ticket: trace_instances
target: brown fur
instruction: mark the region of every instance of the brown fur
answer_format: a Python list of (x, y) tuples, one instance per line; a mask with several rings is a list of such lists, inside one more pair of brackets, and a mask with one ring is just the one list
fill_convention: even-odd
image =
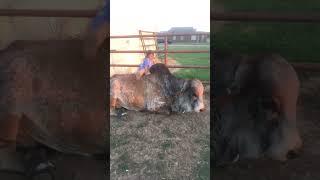
[[(24, 140), (26, 135), (31, 137), (35, 141), (44, 144), (61, 152), (71, 153), (86, 154), (104, 153), (106, 144), (106, 113), (105, 109), (106, 87), (105, 57), (100, 57), (96, 59), (85, 59), (82, 54), (83, 41), (78, 40), (56, 41), (17, 41), (5, 50), (0, 53), (0, 77), (1, 81), (0, 88), (0, 127), (11, 127), (5, 131), (1, 128), (0, 139), (11, 140), (15, 140), (23, 144), (27, 144)], [(18, 136), (19, 132), (24, 133), (24, 138)], [(18, 123), (14, 120), (9, 120), (9, 117), (15, 117)]]

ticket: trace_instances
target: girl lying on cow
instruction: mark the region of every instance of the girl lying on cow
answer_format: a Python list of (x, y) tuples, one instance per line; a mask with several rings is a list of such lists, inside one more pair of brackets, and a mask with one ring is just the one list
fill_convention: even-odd
[(154, 54), (153, 52), (149, 50), (149, 52), (148, 50), (146, 56), (143, 61), (140, 65), (136, 73), (136, 77), (138, 81), (143, 75), (145, 75), (150, 74), (149, 69), (150, 71), (151, 66), (155, 64), (156, 63), (155, 60)]

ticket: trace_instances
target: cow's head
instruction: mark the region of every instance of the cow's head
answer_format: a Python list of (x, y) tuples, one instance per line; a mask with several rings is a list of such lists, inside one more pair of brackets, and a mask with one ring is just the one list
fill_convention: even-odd
[(232, 97), (221, 106), (221, 105), (214, 107), (214, 140), (215, 144), (214, 151), (215, 165), (220, 164), (229, 163), (243, 159), (255, 159), (263, 156), (266, 151), (270, 146), (271, 141), (270, 137), (272, 133), (278, 126), (278, 117), (273, 117), (273, 109), (265, 105), (264, 98), (254, 94), (250, 95), (240, 95)]
[(198, 80), (194, 79), (195, 80), (185, 80), (182, 85), (180, 90), (176, 95), (173, 100), (172, 107), (172, 111), (174, 112), (178, 112), (182, 113), (187, 112), (197, 112), (204, 111), (204, 97), (203, 99), (204, 91), (204, 87), (202, 83)]

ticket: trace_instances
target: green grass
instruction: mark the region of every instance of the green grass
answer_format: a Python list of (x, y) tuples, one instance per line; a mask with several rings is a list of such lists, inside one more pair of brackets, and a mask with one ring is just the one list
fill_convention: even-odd
[[(242, 53), (273, 52), (279, 53), (292, 62), (320, 62), (320, 53), (318, 53), (320, 46), (320, 24), (298, 23), (243, 23), (230, 23), (226, 24), (217, 32), (215, 32), (214, 41), (214, 45), (220, 49), (225, 50), (234, 51)], [(231, 10), (256, 11), (270, 11), (301, 12), (305, 12), (320, 11), (320, 2), (314, 0), (306, 1), (295, 0), (285, 1), (272, 0), (266, 1), (267, 0), (260, 1), (248, 0), (238, 1), (234, 0), (224, 1), (220, 0), (219, 2), (222, 3), (227, 11)]]
[[(210, 54), (208, 53), (179, 53), (171, 54), (169, 53), (168, 57), (175, 60), (181, 65), (193, 65), (206, 66), (210, 66)], [(191, 69), (180, 69), (174, 73), (177, 77), (184, 78), (195, 78), (203, 80), (210, 80), (210, 70), (208, 69), (199, 69), (193, 68)], [(168, 47), (169, 50), (210, 50), (209, 45), (208, 43), (196, 44), (186, 44), (178, 43), (176, 44), (170, 44)], [(183, 46), (183, 45), (187, 45), (188, 46)]]

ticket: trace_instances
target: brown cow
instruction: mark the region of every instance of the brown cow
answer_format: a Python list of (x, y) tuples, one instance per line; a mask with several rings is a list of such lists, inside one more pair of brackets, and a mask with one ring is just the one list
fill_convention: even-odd
[(89, 156), (106, 153), (107, 136), (106, 117), (106, 99), (107, 95), (106, 82), (106, 53), (98, 53), (97, 58), (93, 60), (84, 58), (82, 51), (84, 45), (82, 40), (58, 40), (56, 41), (17, 41), (11, 44), (7, 49), (0, 51), (0, 146), (8, 149), (9, 145), (13, 145), (13, 152), (15, 144), (25, 147), (31, 147), (39, 143), (63, 153), (68, 153)]
[(285, 59), (278, 55), (274, 54), (269, 54), (253, 56), (231, 55), (220, 53), (216, 50), (214, 55), (215, 69), (215, 80), (214, 84), (215, 89), (214, 93), (218, 111), (214, 112), (219, 114), (215, 119), (214, 131), (216, 139), (216, 153), (215, 158), (221, 161), (229, 161), (235, 158), (258, 158), (265, 154), (268, 157), (281, 161), (285, 161), (289, 152), (298, 152), (302, 145), (302, 141), (297, 128), (296, 119), (296, 109), (299, 92), (299, 81), (296, 73), (292, 67)]
[(193, 112), (191, 111), (199, 112), (204, 110), (203, 93), (204, 89), (203, 85), (200, 81), (195, 79), (191, 80), (180, 79), (173, 76), (164, 64), (159, 63), (152, 66), (150, 69), (151, 74), (143, 76), (143, 78), (137, 80), (134, 74), (115, 75), (111, 77), (110, 82), (110, 111), (114, 115), (116, 115), (115, 110), (116, 107), (122, 107), (131, 110), (141, 111), (145, 110), (153, 112), (164, 112), (168, 113), (173, 112)]

